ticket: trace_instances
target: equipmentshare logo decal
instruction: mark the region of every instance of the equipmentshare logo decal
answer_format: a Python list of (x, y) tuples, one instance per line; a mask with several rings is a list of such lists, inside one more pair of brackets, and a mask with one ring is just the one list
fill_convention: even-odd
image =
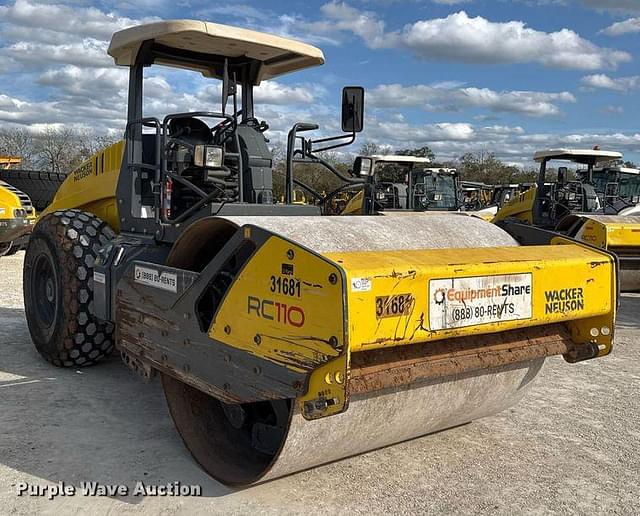
[(532, 315), (532, 277), (530, 273), (508, 275), (461, 278), (435, 279), (429, 282), (430, 305), (429, 310), (429, 325), (431, 330), (455, 328), (512, 320), (529, 319)]
[(173, 292), (177, 292), (177, 274), (166, 271), (161, 272), (158, 270), (136, 265), (134, 273), (134, 279), (136, 283), (144, 284), (153, 287)]

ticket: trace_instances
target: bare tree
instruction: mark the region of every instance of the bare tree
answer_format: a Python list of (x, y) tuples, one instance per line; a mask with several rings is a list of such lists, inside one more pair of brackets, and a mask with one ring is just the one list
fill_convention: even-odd
[(393, 148), (389, 145), (380, 145), (370, 141), (365, 141), (361, 146), (359, 150), (359, 155), (364, 156), (383, 155), (387, 155), (393, 153)]
[(2, 129), (0, 132), (0, 154), (7, 156), (14, 156), (22, 158), (22, 167), (29, 168), (33, 166), (34, 148), (34, 142), (32, 133), (24, 129)]
[(49, 127), (37, 135), (35, 142), (35, 150), (37, 157), (36, 165), (40, 168), (53, 172), (67, 172), (72, 169), (74, 164), (78, 163), (77, 150), (78, 139), (74, 131), (68, 128), (64, 128), (58, 129)]

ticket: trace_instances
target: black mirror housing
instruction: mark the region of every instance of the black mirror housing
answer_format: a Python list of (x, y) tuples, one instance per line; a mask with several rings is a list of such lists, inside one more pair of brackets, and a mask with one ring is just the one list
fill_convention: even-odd
[(558, 170), (558, 181), (561, 185), (562, 184), (566, 183), (567, 179), (568, 169), (567, 167), (559, 167)]
[(357, 177), (360, 176), (368, 176), (372, 175), (373, 171), (373, 160), (368, 157), (357, 157), (355, 161), (353, 171), (353, 175)]
[(342, 94), (342, 131), (349, 133), (358, 133), (363, 130), (364, 122), (364, 88), (360, 87), (344, 87)]

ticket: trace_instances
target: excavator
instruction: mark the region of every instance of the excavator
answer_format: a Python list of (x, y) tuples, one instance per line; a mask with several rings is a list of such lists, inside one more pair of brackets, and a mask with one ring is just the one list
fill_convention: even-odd
[[(264, 481), (497, 414), (518, 402), (530, 390), (547, 357), (562, 356), (568, 364), (604, 357), (611, 352), (617, 303), (616, 257), (608, 250), (556, 236), (536, 246), (522, 246), (500, 227), (476, 218), (447, 213), (326, 214), (326, 204), (296, 204), (294, 195), (300, 163), (313, 163), (355, 185), (363, 178), (343, 175), (322, 159), (323, 152), (352, 144), (364, 127), (364, 89), (350, 86), (342, 90), (341, 134), (320, 133), (316, 122), (292, 120), (288, 140), (284, 204), (273, 202), (272, 155), (267, 144), (269, 122), (258, 119), (253, 90), (263, 82), (324, 64), (321, 49), (293, 39), (198, 20), (170, 20), (132, 27), (114, 33), (107, 51), (118, 66), (129, 68), (127, 119), (123, 140), (101, 151), (71, 172), (34, 228), (24, 262), (25, 311), (31, 338), (41, 356), (55, 366), (76, 368), (95, 364), (117, 348), (125, 364), (145, 382), (159, 376), (173, 421), (188, 450), (205, 471), (226, 485), (239, 486)], [(189, 113), (144, 114), (144, 71), (158, 64), (202, 74), (222, 84), (220, 104)]]

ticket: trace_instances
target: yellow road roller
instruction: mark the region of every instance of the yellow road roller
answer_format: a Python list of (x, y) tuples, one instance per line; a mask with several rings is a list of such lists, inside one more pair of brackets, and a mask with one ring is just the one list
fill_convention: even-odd
[[(621, 290), (625, 292), (640, 291), (640, 216), (615, 214), (610, 211), (615, 204), (604, 191), (598, 192), (593, 169), (599, 164), (620, 160), (623, 156), (619, 152), (596, 149), (561, 149), (538, 151), (533, 159), (541, 165), (536, 185), (513, 198), (499, 210), (493, 221), (512, 235), (522, 244), (540, 243), (540, 232), (537, 228), (554, 232), (614, 252), (619, 262)], [(579, 180), (570, 180), (567, 167), (558, 167), (558, 181), (550, 183), (545, 181), (549, 163), (555, 161), (570, 162), (587, 167), (578, 171)], [(618, 191), (617, 184), (611, 181), (605, 189)]]
[[(522, 247), (502, 229), (482, 220), (455, 214), (329, 216), (321, 202), (305, 205), (294, 203), (295, 169), (302, 162), (324, 165), (328, 174), (342, 175), (322, 160), (320, 151), (351, 144), (363, 127), (364, 91), (356, 86), (342, 90), (342, 134), (311, 139), (304, 135), (319, 128), (312, 122), (295, 122), (289, 134), (285, 203), (274, 203), (271, 154), (265, 136), (269, 126), (254, 115), (253, 90), (263, 81), (324, 63), (321, 50), (291, 39), (200, 21), (180, 20), (152, 23), (114, 33), (108, 52), (118, 65), (130, 68), (128, 113), (124, 140), (100, 152), (71, 173), (35, 227), (24, 261), (25, 311), (32, 340), (42, 356), (54, 365), (73, 367), (92, 365), (117, 347), (125, 364), (147, 381), (159, 375), (175, 425), (195, 460), (212, 476), (228, 485), (245, 485), (273, 478), (492, 415), (516, 403), (530, 388), (546, 357), (560, 354), (570, 363), (604, 356), (611, 352), (617, 294), (615, 258), (609, 251), (555, 236), (542, 245)], [(222, 82), (219, 110), (169, 114), (161, 118), (143, 115), (143, 70), (156, 63), (196, 71)], [(363, 181), (358, 177), (342, 177), (347, 182)]]

